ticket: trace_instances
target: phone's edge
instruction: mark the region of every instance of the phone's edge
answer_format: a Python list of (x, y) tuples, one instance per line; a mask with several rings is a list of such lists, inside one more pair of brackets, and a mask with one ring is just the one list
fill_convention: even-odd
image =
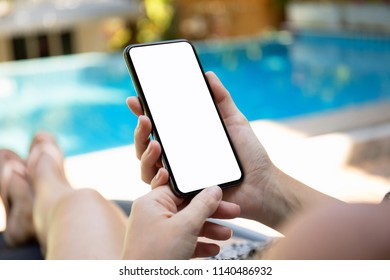
[(172, 171), (169, 164), (167, 164), (167, 158), (165, 154), (164, 147), (159, 138), (157, 129), (155, 128), (154, 121), (149, 109), (144, 95), (135, 69), (130, 58), (130, 49), (138, 47), (160, 45), (180, 42), (184, 42), (189, 44), (193, 50), (195, 56), (200, 69), (212, 98), (216, 110), (219, 117), (233, 153), (237, 162), (240, 172), (240, 176), (237, 180), (217, 185), (223, 189), (230, 187), (233, 187), (241, 183), (244, 179), (244, 174), (242, 165), (235, 148), (233, 144), (215, 100), (210, 86), (201, 63), (200, 62), (195, 46), (187, 39), (176, 39), (172, 40), (162, 41), (133, 44), (126, 46), (123, 53), (128, 68), (132, 77), (134, 76), (136, 81), (133, 80), (133, 83), (136, 88), (137, 94), (140, 99), (142, 105), (145, 113), (148, 115), (152, 123), (152, 129), (153, 137), (160, 143), (162, 151), (162, 160), (164, 167), (169, 171), (169, 184), (175, 195), (184, 198), (192, 197), (204, 189), (200, 189), (185, 193), (180, 191), (178, 187)]

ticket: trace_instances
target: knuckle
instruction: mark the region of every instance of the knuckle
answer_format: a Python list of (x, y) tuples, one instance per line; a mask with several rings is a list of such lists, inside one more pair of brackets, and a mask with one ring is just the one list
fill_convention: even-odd
[(203, 209), (204, 210), (209, 210), (215, 208), (216, 201), (210, 197), (209, 196), (201, 195), (198, 199), (199, 207)]

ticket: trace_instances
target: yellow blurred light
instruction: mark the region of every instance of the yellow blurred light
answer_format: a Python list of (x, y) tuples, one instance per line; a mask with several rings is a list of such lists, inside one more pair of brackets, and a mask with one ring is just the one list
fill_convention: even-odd
[(343, 65), (339, 65), (336, 69), (336, 74), (337, 78), (339, 81), (344, 82), (350, 80), (351, 75), (350, 70), (348, 67), (348, 66)]

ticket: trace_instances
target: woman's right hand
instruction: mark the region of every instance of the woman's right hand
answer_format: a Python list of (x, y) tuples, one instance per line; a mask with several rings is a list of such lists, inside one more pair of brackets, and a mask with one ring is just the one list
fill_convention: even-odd
[[(310, 188), (279, 170), (271, 161), (262, 145), (259, 141), (246, 118), (237, 108), (229, 93), (214, 73), (208, 72), (206, 76), (212, 91), (214, 98), (242, 165), (244, 174), (244, 179), (241, 185), (224, 190), (224, 200), (240, 205), (242, 217), (247, 218), (261, 222), (273, 228), (278, 228), (292, 214), (304, 208), (334, 199)], [(132, 112), (139, 117), (139, 123), (135, 132), (135, 143), (137, 155), (141, 162), (141, 174), (144, 181), (153, 187), (168, 183), (169, 176), (168, 171), (161, 166), (161, 147), (158, 142), (149, 138), (152, 130), (151, 122), (148, 117), (142, 115), (143, 113), (142, 107), (137, 97), (129, 97), (127, 103)]]
[[(275, 172), (275, 168), (262, 145), (258, 140), (245, 116), (237, 108), (229, 93), (214, 73), (208, 72), (206, 75), (217, 105), (242, 165), (244, 173), (244, 180), (239, 186), (224, 190), (224, 200), (232, 202), (240, 205), (243, 217), (261, 221), (266, 223), (267, 218), (262, 218), (267, 195), (267, 187), (272, 179), (271, 178)], [(152, 130), (151, 122), (148, 117), (144, 116), (142, 107), (137, 97), (129, 97), (127, 103), (132, 112), (139, 117), (138, 125), (135, 131), (135, 144), (137, 156), (141, 162), (141, 173), (142, 179), (153, 187), (159, 185), (167, 183), (169, 176), (168, 171), (162, 167), (160, 156), (161, 156), (161, 147), (158, 142), (149, 138)]]

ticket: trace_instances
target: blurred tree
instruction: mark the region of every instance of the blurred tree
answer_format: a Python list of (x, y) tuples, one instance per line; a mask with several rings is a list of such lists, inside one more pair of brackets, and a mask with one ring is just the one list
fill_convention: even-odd
[(144, 42), (171, 39), (171, 37), (174, 37), (174, 26), (173, 24), (175, 15), (174, 0), (144, 0), (144, 15), (146, 16), (140, 18), (137, 23), (137, 36), (136, 40), (139, 42)]
[(174, 4), (175, 0), (143, 0), (141, 6), (142, 12), (140, 17), (135, 21), (129, 22), (121, 18), (113, 18), (105, 21), (103, 29), (108, 39), (107, 49), (113, 51), (122, 50), (126, 45), (130, 44), (171, 39), (176, 37), (176, 28), (174, 23), (175, 15), (175, 9)]

